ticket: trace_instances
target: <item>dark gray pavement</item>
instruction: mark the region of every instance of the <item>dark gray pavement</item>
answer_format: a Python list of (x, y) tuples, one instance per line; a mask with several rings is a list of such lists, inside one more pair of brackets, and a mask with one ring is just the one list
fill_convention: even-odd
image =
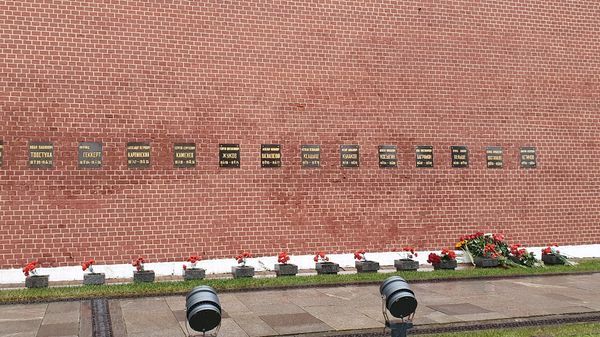
[[(593, 274), (535, 277), (494, 280), (479, 280), (412, 284), (419, 303), (414, 322), (417, 327), (442, 323), (467, 322), (568, 313), (587, 313), (600, 311), (600, 273)], [(225, 313), (218, 337), (241, 337), (274, 336), (321, 332), (336, 332), (380, 328), (384, 326), (378, 285), (351, 286), (225, 293), (219, 295)], [(91, 327), (90, 301), (79, 301), (42, 304), (0, 306), (0, 337), (92, 336)], [(115, 337), (170, 336), (187, 336), (184, 308), (185, 296), (167, 296), (150, 298), (111, 300), (109, 305)]]

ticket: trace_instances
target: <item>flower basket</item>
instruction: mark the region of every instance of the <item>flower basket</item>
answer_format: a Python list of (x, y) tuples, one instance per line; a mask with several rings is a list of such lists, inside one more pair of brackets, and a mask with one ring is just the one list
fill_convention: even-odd
[(443, 260), (438, 263), (433, 263), (434, 270), (438, 270), (442, 269), (449, 270), (454, 270), (457, 266), (457, 261), (455, 260)]
[(355, 266), (358, 273), (371, 273), (375, 272), (376, 273), (380, 268), (380, 266), (378, 262), (372, 261), (355, 261)]
[(274, 267), (275, 272), (278, 277), (281, 276), (295, 276), (298, 272), (298, 266), (294, 264), (285, 264), (281, 263), (279, 264), (275, 264)]
[(394, 265), (397, 271), (414, 271), (418, 270), (419, 266), (419, 262), (411, 259), (397, 259), (399, 260), (394, 260)]
[(133, 277), (134, 283), (149, 283), (154, 282), (155, 278), (155, 274), (154, 271), (150, 270), (145, 270), (141, 271), (134, 271)]
[(250, 278), (254, 276), (255, 272), (254, 267), (250, 266), (233, 266), (232, 269), (232, 274), (234, 278)]
[(325, 261), (326, 262), (317, 262), (315, 268), (317, 272), (317, 274), (321, 275), (324, 274), (337, 274), (339, 271), (339, 264)]
[(195, 280), (204, 279), (205, 277), (205, 269), (199, 268), (187, 268), (184, 273), (184, 280)]
[(100, 285), (105, 284), (105, 274), (103, 273), (86, 273), (85, 275), (84, 273), (83, 285)]
[(498, 267), (500, 263), (498, 259), (496, 258), (478, 257), (474, 257), (474, 262), (475, 266), (479, 268), (483, 268)]
[(560, 259), (562, 258), (558, 255), (556, 254), (542, 254), (542, 260), (545, 265), (563, 265), (565, 264), (564, 259)]
[(49, 276), (47, 275), (31, 275), (26, 277), (26, 279), (25, 284), (26, 288), (44, 288), (48, 287)]

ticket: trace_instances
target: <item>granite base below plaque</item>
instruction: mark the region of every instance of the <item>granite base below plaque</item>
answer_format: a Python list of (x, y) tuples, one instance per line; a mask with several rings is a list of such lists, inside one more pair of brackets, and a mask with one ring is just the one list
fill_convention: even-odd
[(150, 270), (145, 270), (147, 271), (134, 271), (134, 278), (133, 276), (134, 283), (147, 283), (154, 282), (155, 278), (155, 274), (154, 271)]
[(33, 275), (26, 277), (26, 279), (25, 284), (27, 288), (44, 288), (48, 287), (49, 276), (47, 275)]
[(205, 269), (199, 268), (187, 268), (185, 271), (184, 276), (184, 280), (191, 280), (204, 279), (205, 277)]
[(394, 260), (394, 265), (397, 271), (417, 271), (419, 267), (419, 263), (420, 262), (409, 259), (397, 259), (399, 260)]
[(339, 264), (331, 262), (317, 262), (315, 268), (318, 274), (337, 274), (339, 271)]
[(103, 273), (86, 273), (88, 274), (84, 274), (83, 285), (101, 285), (105, 283), (105, 274)]
[(281, 276), (295, 276), (298, 272), (298, 266), (293, 264), (275, 264), (274, 267), (275, 272), (278, 277)]
[(232, 269), (232, 274), (234, 278), (250, 278), (254, 276), (255, 272), (254, 267), (250, 266), (233, 266)]
[(377, 272), (380, 268), (380, 266), (378, 262), (372, 261), (355, 261), (355, 267), (358, 273), (370, 273)]

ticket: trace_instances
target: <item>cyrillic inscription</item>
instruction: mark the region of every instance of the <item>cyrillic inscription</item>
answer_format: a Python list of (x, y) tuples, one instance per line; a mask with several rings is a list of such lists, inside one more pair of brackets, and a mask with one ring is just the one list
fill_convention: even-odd
[(393, 145), (380, 145), (378, 149), (379, 159), (379, 168), (392, 168), (397, 167), (397, 147)]
[(341, 145), (340, 149), (341, 167), (359, 167), (359, 145)]
[(54, 157), (53, 152), (53, 142), (30, 142), (29, 147), (29, 166), (32, 168), (53, 168), (53, 161)]
[(240, 168), (240, 144), (219, 144), (219, 166), (226, 168)]
[(175, 143), (173, 151), (174, 155), (174, 167), (179, 168), (188, 168), (195, 167), (197, 162), (196, 159), (196, 143)]
[(416, 150), (416, 167), (419, 168), (432, 168), (433, 166), (433, 146), (417, 146), (415, 152)]
[(261, 144), (261, 167), (266, 168), (272, 168), (281, 167), (281, 144)]
[(102, 164), (102, 143), (96, 142), (80, 142), (78, 146), (78, 162), (79, 168), (101, 168)]
[(457, 168), (463, 168), (468, 167), (468, 148), (465, 146), (451, 146), (451, 155), (452, 167)]
[(151, 164), (151, 148), (149, 143), (145, 142), (128, 142), (127, 145), (127, 150), (128, 168), (149, 168)]
[(487, 167), (490, 168), (503, 168), (503, 151), (502, 147), (487, 147), (486, 150), (486, 155)]
[(320, 145), (309, 145), (303, 144), (305, 145), (301, 145), (301, 162), (302, 168), (316, 168), (320, 167)]
[(521, 147), (520, 150), (520, 157), (521, 167), (524, 168), (536, 168), (537, 162), (536, 148), (534, 147)]

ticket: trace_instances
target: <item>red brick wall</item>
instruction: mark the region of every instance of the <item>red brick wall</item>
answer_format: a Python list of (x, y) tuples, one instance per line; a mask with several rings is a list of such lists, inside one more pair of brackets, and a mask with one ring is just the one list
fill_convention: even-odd
[[(197, 252), (208, 258), (229, 257), (244, 249), (259, 255), (273, 255), (283, 248), (296, 255), (317, 251), (348, 252), (358, 248), (381, 252), (408, 244), (427, 250), (454, 244), (458, 236), (478, 230), (505, 232), (509, 240), (531, 245), (599, 243), (600, 227), (599, 128), (600, 8), (593, 0), (568, 4), (563, 1), (344, 1), (284, 0), (260, 1), (3, 1), (0, 5), (0, 138), (4, 143), (4, 163), (0, 170), (0, 268), (19, 267), (27, 260), (40, 257), (48, 265), (72, 265), (93, 256), (101, 263), (124, 263), (142, 253), (152, 261), (173, 261)], [(53, 170), (37, 170), (27, 167), (28, 141), (54, 141), (56, 162)], [(103, 141), (105, 162), (102, 170), (81, 170), (76, 166), (78, 141)], [(152, 145), (152, 169), (127, 169), (124, 146), (131, 141), (149, 141)], [(173, 169), (172, 143), (197, 142), (199, 165), (194, 169)], [(241, 169), (218, 168), (218, 143), (241, 143)], [(283, 168), (260, 169), (260, 143), (282, 143)], [(300, 169), (299, 146), (303, 143), (322, 145), (322, 168)], [(338, 147), (342, 144), (360, 144), (360, 169), (340, 169)], [(398, 169), (378, 168), (377, 145), (397, 144), (400, 160)], [(435, 169), (415, 169), (414, 146), (434, 145)], [(470, 152), (469, 169), (450, 169), (450, 145), (468, 145)], [(505, 169), (492, 171), (485, 166), (485, 146), (504, 146)], [(519, 146), (536, 146), (539, 168), (527, 170), (518, 167)]]

